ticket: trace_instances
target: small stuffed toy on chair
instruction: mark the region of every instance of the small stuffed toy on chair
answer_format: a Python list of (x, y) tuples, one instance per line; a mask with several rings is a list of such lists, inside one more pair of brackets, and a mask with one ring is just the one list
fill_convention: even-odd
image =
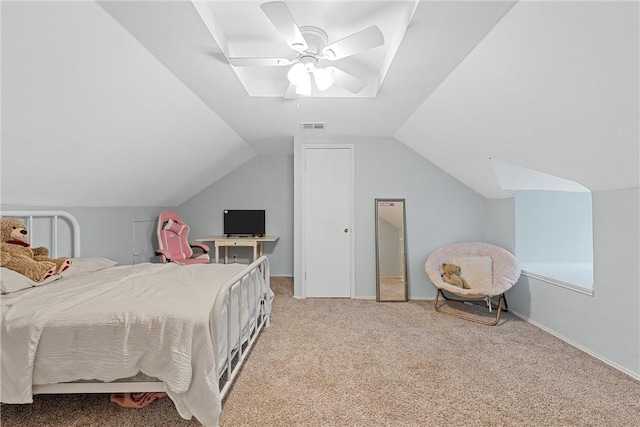
[(444, 282), (463, 289), (470, 289), (470, 286), (464, 278), (460, 276), (461, 268), (457, 264), (442, 263), (442, 272), (441, 276)]
[(49, 250), (44, 247), (31, 248), (28, 242), (28, 232), (24, 223), (16, 218), (4, 218), (0, 217), (0, 266), (8, 268), (26, 276), (30, 279), (37, 282), (64, 271), (72, 264), (70, 258), (58, 258), (54, 259), (48, 258)]

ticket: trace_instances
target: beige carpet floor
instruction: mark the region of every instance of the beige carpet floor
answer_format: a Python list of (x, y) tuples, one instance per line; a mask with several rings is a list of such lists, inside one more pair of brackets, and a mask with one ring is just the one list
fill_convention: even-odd
[[(221, 426), (640, 426), (640, 382), (506, 312), (498, 326), (488, 327), (435, 313), (431, 302), (378, 303), (370, 300), (313, 299), (297, 300), (292, 298), (290, 282), (275, 279), (272, 286), (276, 292), (271, 323), (261, 336), (223, 406)], [(107, 395), (62, 395), (58, 396), (35, 396), (32, 405), (2, 405), (1, 426), (198, 426), (197, 421), (181, 420), (169, 399), (162, 399), (141, 410), (124, 409), (110, 403)]]

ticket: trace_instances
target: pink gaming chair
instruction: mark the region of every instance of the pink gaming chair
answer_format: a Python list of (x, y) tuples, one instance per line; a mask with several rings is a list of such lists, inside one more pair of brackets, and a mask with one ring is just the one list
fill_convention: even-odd
[(189, 226), (182, 221), (178, 214), (174, 211), (164, 211), (160, 213), (157, 230), (159, 249), (155, 252), (160, 258), (163, 263), (174, 262), (181, 264), (210, 263), (210, 259), (208, 254), (209, 250), (208, 245), (197, 243), (188, 244)]

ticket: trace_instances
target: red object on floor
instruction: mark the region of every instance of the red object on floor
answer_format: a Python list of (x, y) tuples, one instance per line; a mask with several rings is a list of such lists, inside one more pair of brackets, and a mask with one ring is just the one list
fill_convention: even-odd
[(122, 407), (131, 408), (143, 408), (147, 406), (158, 398), (162, 398), (167, 396), (167, 394), (163, 392), (145, 392), (141, 393), (115, 393), (111, 394), (110, 401), (116, 403)]

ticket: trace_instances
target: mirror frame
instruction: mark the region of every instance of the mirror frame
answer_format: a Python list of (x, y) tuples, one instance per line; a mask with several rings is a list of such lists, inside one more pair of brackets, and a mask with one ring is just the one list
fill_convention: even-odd
[[(408, 301), (408, 273), (407, 254), (406, 231), (406, 200), (403, 198), (375, 198), (375, 217), (374, 221), (375, 231), (376, 277), (376, 301), (381, 302), (404, 302)], [(380, 246), (379, 223), (379, 203), (392, 203), (397, 203), (402, 202), (402, 223), (403, 253), (404, 269), (403, 273), (404, 285), (404, 299), (381, 299), (380, 290), (381, 281), (380, 270)]]

